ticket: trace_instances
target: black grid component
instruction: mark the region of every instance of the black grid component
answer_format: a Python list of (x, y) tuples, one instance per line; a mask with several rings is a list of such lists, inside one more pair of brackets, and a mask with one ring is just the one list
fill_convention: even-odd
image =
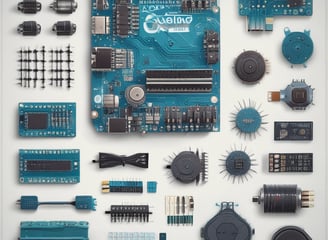
[(72, 49), (70, 45), (68, 45), (65, 49), (61, 48), (53, 49), (49, 50), (50, 56), (50, 71), (51, 75), (50, 80), (50, 85), (53, 86), (58, 87), (62, 87), (64, 86), (64, 82), (66, 82), (66, 87), (71, 89), (72, 85), (72, 81), (74, 80), (72, 77), (72, 72), (75, 72), (74, 71), (71, 66), (73, 62), (72, 57)]
[(45, 59), (44, 47), (43, 45), (41, 49), (22, 48), (18, 51), (19, 57), (19, 66), (18, 70), (19, 74), (18, 81), (18, 85), (25, 88), (35, 88), (38, 86), (38, 82), (41, 82), (41, 88), (45, 88), (44, 78), (45, 64), (46, 60)]

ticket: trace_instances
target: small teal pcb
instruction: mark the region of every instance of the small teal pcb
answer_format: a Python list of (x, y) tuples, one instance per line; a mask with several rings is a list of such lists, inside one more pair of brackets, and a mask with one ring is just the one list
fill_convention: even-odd
[(77, 149), (19, 149), (19, 182), (21, 183), (34, 184), (32, 183), (43, 184), (72, 184), (80, 182), (80, 151)]
[(88, 222), (84, 221), (47, 221), (49, 222), (43, 221), (25, 221), (20, 223), (20, 236), (19, 240), (51, 240), (49, 239), (62, 240), (72, 239), (77, 240), (89, 240), (88, 233)]
[(176, 0), (172, 1), (134, 0), (92, 0), (91, 16), (92, 20), (91, 39), (91, 116), (93, 124), (98, 132), (116, 133), (177, 132), (206, 132), (219, 131), (220, 127), (220, 10), (215, 0)]
[(75, 137), (76, 133), (76, 103), (45, 103), (19, 103), (19, 135), (25, 137)]
[(313, 8), (313, 4), (312, 0), (239, 0), (239, 12), (240, 16), (247, 16), (248, 24), (248, 31), (273, 31), (273, 18), (276, 16), (312, 16)]

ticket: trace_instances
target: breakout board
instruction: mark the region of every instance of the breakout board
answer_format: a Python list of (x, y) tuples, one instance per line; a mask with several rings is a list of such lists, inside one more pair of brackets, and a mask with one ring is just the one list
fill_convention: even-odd
[(313, 5), (312, 0), (239, 0), (239, 12), (240, 16), (247, 16), (248, 26), (248, 31), (273, 31), (273, 18), (276, 16), (312, 16), (313, 9)]
[(24, 183), (53, 184), (57, 183), (58, 184), (63, 183), (72, 184), (80, 182), (80, 151), (77, 149), (19, 149), (19, 182)]
[(220, 53), (220, 10), (215, 0), (167, 0), (163, 1), (143, 0), (92, 0), (91, 59), (91, 116), (94, 126), (98, 132), (119, 133), (144, 132), (204, 132), (219, 131), (220, 123)]
[(43, 103), (19, 103), (19, 135), (25, 137), (75, 137), (76, 133), (76, 103), (49, 103), (45, 102)]

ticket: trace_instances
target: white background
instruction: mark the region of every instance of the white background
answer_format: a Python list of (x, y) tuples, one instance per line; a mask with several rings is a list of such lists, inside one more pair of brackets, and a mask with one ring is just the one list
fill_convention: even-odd
[[(90, 1), (79, 1), (77, 11), (70, 15), (58, 15), (48, 8), (50, 1), (42, 1), (42, 11), (34, 15), (23, 14), (16, 10), (17, 1), (1, 1), (1, 112), (1, 233), (1, 239), (12, 240), (18, 238), (20, 221), (35, 220), (85, 220), (90, 222), (89, 239), (106, 240), (109, 231), (141, 231), (166, 232), (169, 240), (185, 239), (192, 240), (200, 239), (200, 228), (220, 210), (215, 204), (224, 201), (236, 201), (239, 205), (236, 210), (255, 230), (254, 240), (271, 239), (272, 234), (279, 228), (286, 225), (295, 225), (305, 229), (314, 240), (328, 239), (327, 226), (327, 85), (327, 2), (323, 0), (314, 1), (314, 13), (312, 17), (275, 17), (273, 32), (257, 33), (248, 33), (245, 28), (246, 18), (238, 16), (237, 0), (221, 0), (221, 132), (206, 134), (162, 134), (111, 136), (96, 133), (90, 121), (90, 55)], [(18, 68), (18, 50), (22, 47), (38, 48), (45, 44), (46, 49), (66, 46), (70, 43), (74, 49), (74, 87), (68, 90), (49, 87), (45, 89), (25, 89), (17, 86)], [(81, 148), (81, 183), (74, 185), (22, 185), (18, 183), (18, 148)], [(72, 101), (77, 103), (77, 138), (19, 138), (17, 131), (18, 120), (17, 103), (26, 101), (50, 102), (55, 101)], [(298, 184), (301, 188), (315, 191), (315, 207), (311, 209), (301, 209), (295, 214), (264, 214), (261, 206), (251, 202), (252, 196), (257, 194), (264, 183), (271, 184)], [(200, 186), (179, 184), (171, 179), (165, 167), (169, 155), (190, 149), (194, 150), (199, 149), (207, 152), (209, 156), (209, 183)], [(269, 123), (265, 125), (266, 131), (262, 130), (255, 140), (245, 140), (232, 131), (231, 114), (239, 101), (253, 99), (268, 116), (264, 120)], [(298, 67), (291, 68), (282, 55), (280, 50), (285, 27), (289, 27), (292, 31), (302, 31), (310, 28), (315, 47), (313, 56), (308, 62), (308, 68)], [(258, 172), (249, 181), (239, 184), (224, 179), (219, 164), (219, 158), (236, 145), (237, 149), (247, 146), (247, 153), (253, 153), (258, 165), (253, 168)], [(270, 71), (258, 85), (246, 87), (237, 80), (232, 68), (234, 60), (243, 50), (257, 50), (269, 61)], [(268, 103), (266, 97), (268, 91), (284, 89), (294, 79), (304, 79), (315, 88), (313, 105), (305, 111), (293, 111), (283, 103)], [(314, 152), (314, 172), (309, 174), (270, 174), (267, 170), (267, 156), (269, 152)], [(97, 198), (97, 212), (76, 211), (73, 207), (53, 208), (44, 206), (33, 212), (19, 210), (15, 202), (22, 195), (38, 195), (40, 200), (69, 200), (80, 194), (90, 194)], [(175, 226), (167, 226), (164, 210), (164, 199), (165, 195), (193, 195), (195, 199), (194, 223), (193, 227)], [(146, 224), (113, 224), (104, 212), (111, 204), (130, 203), (134, 204), (147, 203), (152, 206), (151, 222)], [(310, 142), (273, 142), (273, 122), (278, 120), (301, 120), (314, 122), (314, 139)], [(130, 155), (137, 152), (149, 152), (150, 156), (149, 168), (145, 170), (131, 167), (106, 169), (101, 170), (91, 163), (99, 151)], [(139, 179), (145, 181), (154, 180), (158, 181), (158, 192), (154, 194), (104, 194), (100, 192), (102, 180), (115, 180)], [(76, 34), (70, 37), (58, 37), (51, 33), (51, 27), (57, 20), (70, 20), (78, 25)], [(42, 33), (35, 37), (24, 37), (16, 34), (16, 27), (25, 20), (35, 20), (42, 25)]]

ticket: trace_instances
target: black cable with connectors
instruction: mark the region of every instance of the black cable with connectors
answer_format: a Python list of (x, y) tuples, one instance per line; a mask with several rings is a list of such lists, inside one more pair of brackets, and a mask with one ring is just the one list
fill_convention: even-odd
[(130, 156), (121, 155), (117, 155), (109, 153), (99, 153), (99, 160), (95, 160), (91, 161), (94, 163), (99, 163), (99, 168), (108, 168), (117, 166), (122, 165), (123, 167), (126, 165), (130, 165), (135, 166), (141, 168), (148, 168), (148, 158), (149, 154), (147, 153), (137, 153)]

